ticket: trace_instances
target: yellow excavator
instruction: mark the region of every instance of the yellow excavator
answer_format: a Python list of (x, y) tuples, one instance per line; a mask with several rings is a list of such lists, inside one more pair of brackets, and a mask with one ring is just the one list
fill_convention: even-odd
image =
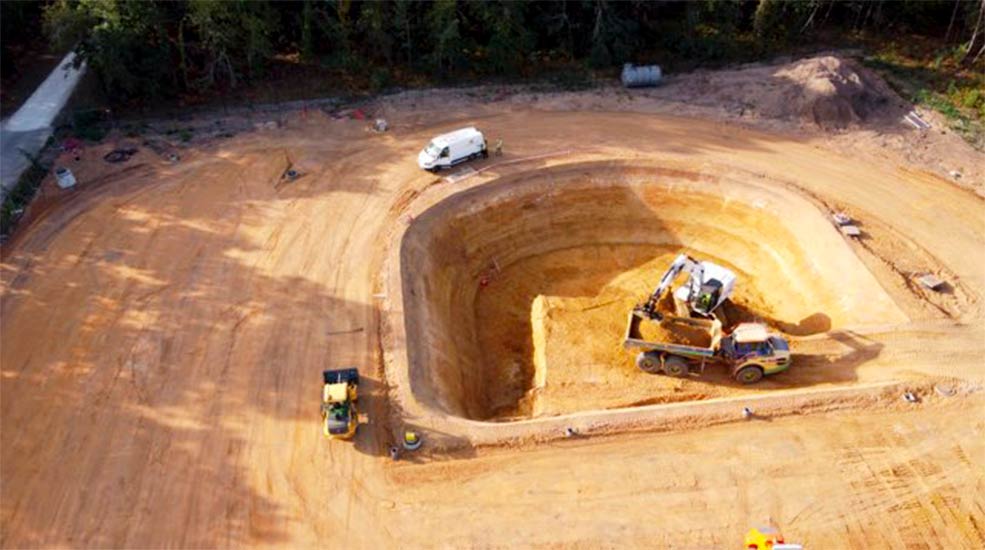
[(323, 432), (328, 438), (346, 440), (350, 439), (355, 435), (358, 425), (358, 415), (356, 407), (358, 396), (359, 373), (355, 367), (343, 369), (323, 371), (323, 386), (321, 412), (323, 419)]

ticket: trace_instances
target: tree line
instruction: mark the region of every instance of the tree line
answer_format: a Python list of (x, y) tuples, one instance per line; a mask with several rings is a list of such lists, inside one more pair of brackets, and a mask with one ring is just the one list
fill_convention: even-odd
[(476, 1), (454, 0), (311, 0), (289, 1), (247, 0), (52, 0), (39, 11), (45, 31), (55, 47), (74, 49), (90, 66), (111, 99), (128, 100), (219, 92), (263, 79), (272, 66), (297, 65), (357, 76), (376, 89), (416, 76), (434, 81), (466, 77), (531, 76), (546, 68), (564, 66), (604, 68), (627, 62), (687, 63), (694, 65), (749, 59), (806, 40), (822, 32), (853, 33), (864, 31), (895, 34), (918, 33), (963, 48), (964, 63), (978, 62), (985, 52), (985, 0), (844, 1), (840, 0), (698, 0), (687, 2), (640, 0), (494, 0)]

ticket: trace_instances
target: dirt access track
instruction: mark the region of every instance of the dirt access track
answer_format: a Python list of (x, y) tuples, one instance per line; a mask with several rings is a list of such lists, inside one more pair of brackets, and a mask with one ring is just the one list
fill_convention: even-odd
[[(980, 296), (985, 280), (983, 199), (881, 150), (845, 152), (822, 135), (759, 130), (695, 113), (680, 118), (641, 103), (611, 105), (598, 95), (550, 109), (521, 108), (515, 99), (482, 104), (452, 95), (395, 99), (386, 110), (392, 131), (373, 135), (360, 120), (333, 120), (319, 112), (291, 113), (279, 127), (184, 150), (178, 164), (162, 164), (144, 149), (125, 165), (107, 167), (96, 150), (72, 166), (82, 189), (65, 195), (49, 188), (32, 220), (4, 249), (2, 324), (2, 546), (201, 547), (559, 546), (736, 547), (746, 529), (770, 518), (808, 548), (980, 547), (985, 540), (985, 399), (980, 391), (985, 344)], [(750, 389), (713, 372), (698, 380), (673, 380), (632, 371), (632, 355), (619, 348), (627, 305), (645, 297), (671, 256), (681, 249), (721, 262), (740, 273), (737, 312), (761, 319), (792, 338), (797, 366)], [(506, 142), (505, 155), (472, 164), (476, 172), (452, 184), (415, 168), (416, 152), (436, 133), (471, 124)], [(358, 365), (368, 421), (351, 444), (322, 437), (317, 410), (321, 369)], [(394, 463), (385, 451), (405, 424), (422, 430), (425, 448)], [(845, 210), (862, 223), (865, 238), (848, 242), (828, 223), (829, 210)], [(950, 282), (943, 294), (926, 293), (908, 277), (930, 271)], [(291, 183), (279, 179), (289, 165), (303, 174)], [(917, 394), (918, 404), (899, 399), (905, 389)], [(743, 405), (759, 415), (742, 421)]]

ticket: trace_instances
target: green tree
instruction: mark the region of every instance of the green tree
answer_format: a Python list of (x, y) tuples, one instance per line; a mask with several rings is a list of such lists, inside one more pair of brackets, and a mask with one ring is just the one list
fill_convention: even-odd
[(473, 4), (478, 10), (478, 20), (484, 29), (489, 32), (489, 38), (485, 48), (488, 58), (487, 65), (492, 71), (500, 73), (513, 73), (520, 67), (532, 46), (533, 40), (526, 21), (525, 14), (527, 3), (499, 0)]
[(166, 13), (158, 2), (134, 2), (111, 0), (82, 0), (78, 2), (59, 0), (46, 7), (44, 15), (46, 31), (57, 49), (74, 45), (78, 62), (86, 62), (97, 75), (106, 93), (111, 97), (154, 97), (174, 91), (178, 80), (171, 61), (174, 51), (168, 35)]
[(449, 74), (461, 67), (465, 59), (463, 53), (465, 43), (460, 32), (460, 24), (457, 0), (436, 0), (432, 5), (426, 16), (427, 28), (431, 49), (428, 60), (435, 72), (442, 76)]
[(307, 61), (313, 60), (315, 56), (315, 39), (314, 34), (316, 13), (315, 15), (314, 0), (303, 0), (301, 19), (301, 34), (300, 55), (302, 60)]
[(188, 20), (199, 38), (199, 45), (206, 58), (201, 84), (208, 89), (224, 79), (232, 87), (236, 87), (243, 74), (252, 77), (260, 72), (272, 52), (270, 36), (275, 30), (271, 22), (273, 18), (267, 2), (257, 1), (231, 1), (217, 2), (210, 0), (191, 0), (188, 5)]
[(391, 4), (384, 2), (369, 2), (362, 5), (358, 18), (357, 25), (362, 34), (362, 42), (366, 45), (369, 57), (375, 61), (384, 61), (388, 67), (393, 63), (394, 36), (400, 32), (392, 25)]
[(739, 36), (739, 26), (742, 21), (742, 5), (740, 0), (706, 0), (699, 2), (687, 2), (685, 12), (686, 30), (685, 35), (681, 37), (682, 54), (699, 59), (716, 60), (726, 58), (735, 53)]
[(632, 18), (620, 13), (621, 9), (631, 4), (625, 3), (612, 4), (607, 0), (593, 0), (594, 14), (591, 35), (591, 47), (589, 57), (591, 64), (597, 67), (604, 67), (629, 60), (635, 52), (636, 40), (639, 26)]
[(399, 44), (398, 49), (402, 54), (406, 61), (406, 65), (409, 70), (414, 65), (414, 34), (412, 31), (417, 25), (415, 17), (415, 9), (419, 4), (410, 0), (395, 0), (394, 4), (393, 17), (395, 31), (399, 39)]

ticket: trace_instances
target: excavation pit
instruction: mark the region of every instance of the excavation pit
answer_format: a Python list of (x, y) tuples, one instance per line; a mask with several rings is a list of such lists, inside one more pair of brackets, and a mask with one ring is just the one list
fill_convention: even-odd
[(621, 348), (627, 315), (633, 305), (647, 297), (674, 256), (680, 251), (724, 265), (740, 277), (729, 314), (735, 320), (758, 319), (789, 335), (806, 336), (848, 326), (904, 322), (908, 320), (823, 215), (810, 203), (793, 192), (748, 182), (714, 180), (686, 171), (611, 162), (559, 166), (507, 177), (448, 194), (414, 217), (399, 241), (399, 272), (402, 342), (406, 352), (394, 363), (407, 370), (393, 382), (405, 381), (403, 407), (442, 417), (501, 423), (596, 410), (754, 394), (777, 388), (774, 382), (745, 388), (712, 371), (699, 379), (675, 379), (642, 373), (634, 365), (634, 354)]

